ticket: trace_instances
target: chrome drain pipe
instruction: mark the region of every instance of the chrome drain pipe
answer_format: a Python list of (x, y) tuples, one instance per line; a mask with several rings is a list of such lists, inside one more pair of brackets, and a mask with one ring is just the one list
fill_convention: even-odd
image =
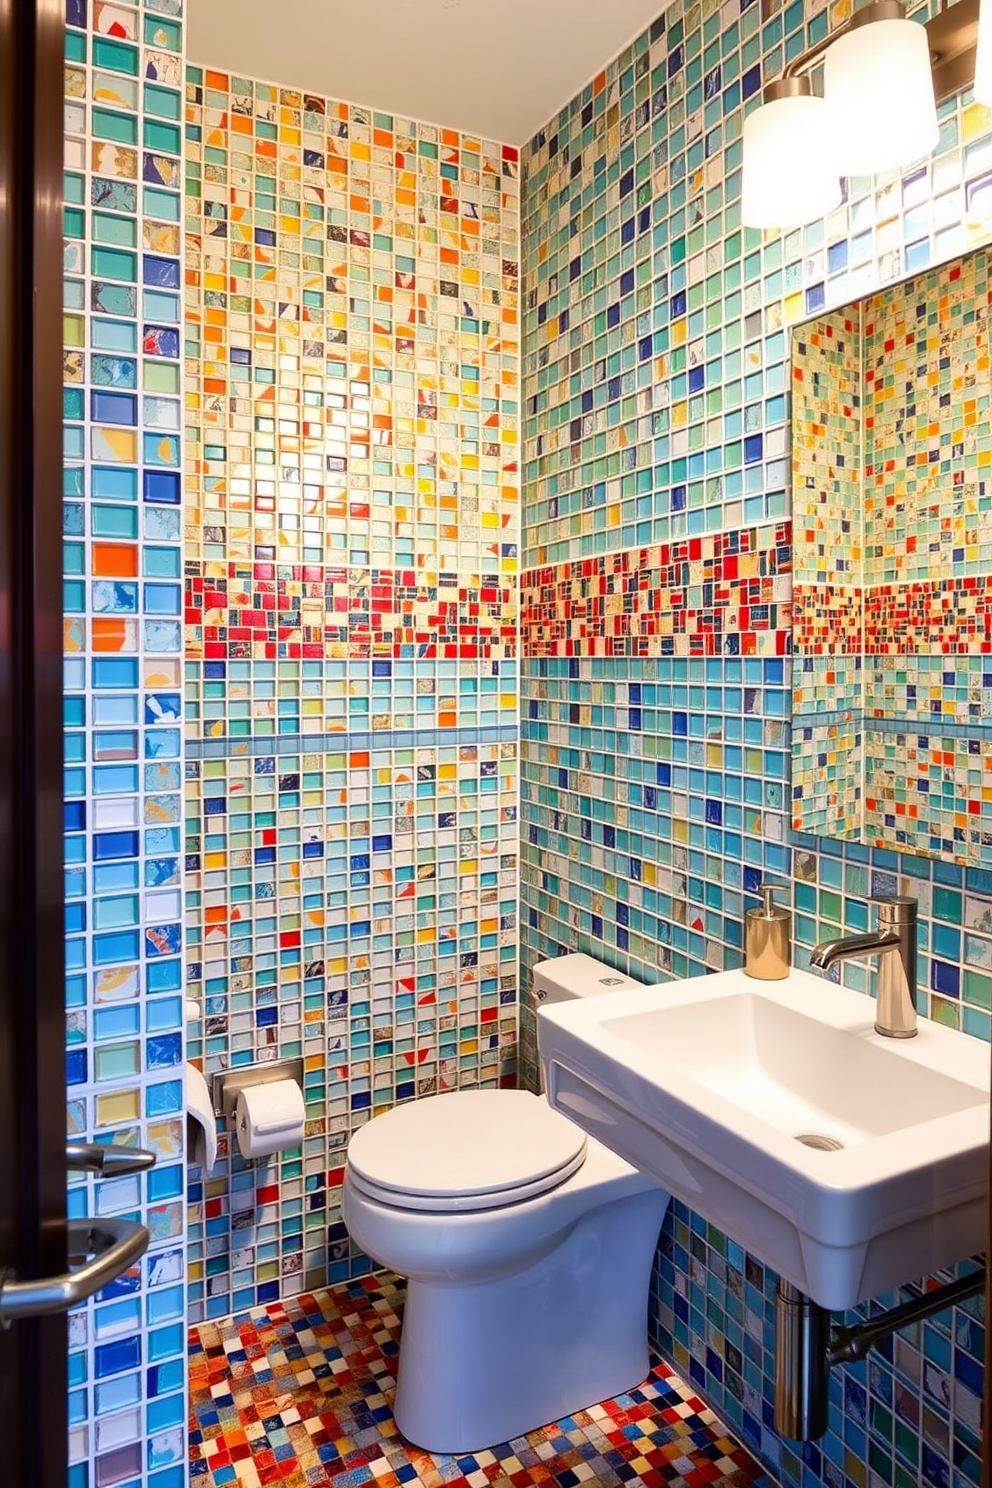
[(788, 1281), (779, 1280), (776, 1296), (776, 1345), (774, 1399), (775, 1428), (780, 1436), (796, 1441), (815, 1440), (825, 1433), (827, 1422), (827, 1389), (830, 1367), (827, 1354), (830, 1332), (830, 1314)]
[(980, 1269), (850, 1327), (831, 1327), (831, 1314), (786, 1280), (779, 1280), (776, 1295), (776, 1320), (774, 1402), (774, 1430), (789, 1441), (815, 1440), (824, 1434), (827, 1424), (828, 1386), (831, 1366), (864, 1359), (871, 1347), (893, 1332), (985, 1291), (985, 1264)]

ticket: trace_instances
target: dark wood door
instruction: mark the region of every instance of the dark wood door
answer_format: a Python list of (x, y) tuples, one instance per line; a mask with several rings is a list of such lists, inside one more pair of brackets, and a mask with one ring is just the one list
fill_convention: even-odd
[[(66, 1235), (61, 732), (61, 399), (62, 79), (63, 23), (61, 0), (0, 0), (0, 1276), (28, 1279), (66, 1271)], [(0, 1419), (3, 1423), (2, 1481), (11, 1488), (65, 1488), (67, 1476), (67, 1352), (65, 1315), (18, 1320), (0, 1331)]]

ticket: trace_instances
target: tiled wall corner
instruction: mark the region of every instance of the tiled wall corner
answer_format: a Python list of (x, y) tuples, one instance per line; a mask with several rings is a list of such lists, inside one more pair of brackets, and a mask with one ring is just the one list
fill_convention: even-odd
[(181, 623), (181, 238), (183, 21), (181, 0), (66, 0), (64, 371), (66, 875), (69, 1133), (75, 1137), (152, 1148), (159, 1159), (145, 1175), (101, 1181), (79, 1178), (70, 1183), (69, 1215), (113, 1214), (142, 1220), (151, 1229), (151, 1248), (140, 1264), (70, 1318), (70, 1488), (113, 1483), (178, 1488), (185, 1484), (185, 1241), (183, 1071)]
[(519, 153), (513, 148), (293, 90), (192, 66), (187, 77), (187, 464), (186, 468), (187, 876), (189, 987), (205, 1014), (190, 1056), (208, 1072), (285, 1055), (304, 1056), (308, 1127), (303, 1150), (246, 1164), (224, 1133), (214, 1173), (193, 1172), (190, 1190), (191, 1318), (219, 1315), (369, 1269), (367, 1258), (350, 1256), (339, 1207), (345, 1145), (353, 1127), (396, 1102), (460, 1086), (514, 1081), (516, 1038)]
[[(762, 875), (793, 880), (798, 962), (819, 937), (867, 928), (871, 893), (913, 892), (922, 906), (924, 1012), (988, 1040), (992, 1005), (992, 873), (792, 834), (790, 825), (791, 545), (776, 555), (777, 578), (733, 562), (761, 551), (768, 530), (790, 531), (789, 327), (897, 278), (952, 257), (991, 236), (992, 119), (965, 97), (941, 107), (941, 142), (934, 159), (892, 180), (864, 183), (829, 219), (783, 235), (750, 233), (740, 226), (741, 123), (766, 78), (827, 30), (828, 10), (776, 4), (693, 5), (678, 0), (535, 137), (523, 154), (525, 462), (521, 777), (522, 985), (539, 957), (581, 948), (648, 980), (740, 965), (742, 916)], [(656, 1274), (653, 1328), (664, 1349), (788, 1488), (977, 1484), (983, 1332), (977, 1303), (908, 1335), (870, 1364), (836, 1374), (827, 1437), (800, 1451), (772, 1431), (768, 1312), (775, 1278), (680, 1204), (667, 1221)], [(522, 999), (522, 1076), (536, 1078), (533, 1015)], [(847, 967), (847, 984), (868, 988), (867, 969)], [(660, 559), (677, 551), (685, 568)]]

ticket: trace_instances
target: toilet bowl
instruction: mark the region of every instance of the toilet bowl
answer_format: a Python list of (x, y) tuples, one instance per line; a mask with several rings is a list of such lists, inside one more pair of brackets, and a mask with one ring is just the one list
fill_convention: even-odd
[(518, 1090), (468, 1090), (416, 1100), (377, 1117), (353, 1135), (345, 1168), (342, 1216), (353, 1239), (372, 1259), (408, 1278), (393, 1414), (401, 1434), (418, 1446), (441, 1453), (464, 1453), (496, 1445), (637, 1385), (648, 1374), (647, 1305), (652, 1262), (669, 1195), (551, 1108), (543, 1098)]

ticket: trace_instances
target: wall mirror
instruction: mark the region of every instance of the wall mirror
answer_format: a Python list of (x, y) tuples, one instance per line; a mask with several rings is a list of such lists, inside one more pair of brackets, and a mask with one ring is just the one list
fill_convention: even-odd
[(992, 249), (981, 249), (805, 322), (792, 332), (792, 458), (794, 544), (793, 675), (793, 825), (799, 831), (971, 864), (992, 865), (992, 412), (990, 408), (989, 314)]

